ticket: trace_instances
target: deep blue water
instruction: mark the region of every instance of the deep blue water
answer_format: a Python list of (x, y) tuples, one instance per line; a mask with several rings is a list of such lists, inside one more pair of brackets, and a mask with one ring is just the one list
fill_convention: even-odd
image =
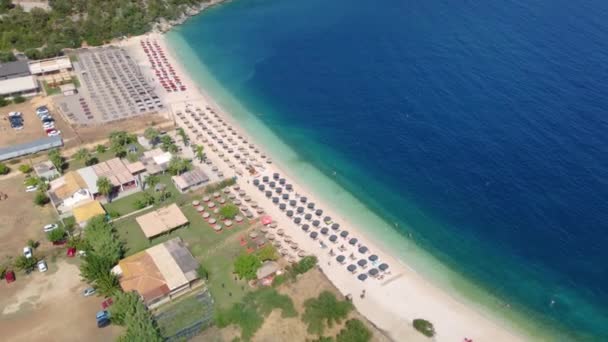
[(336, 180), (387, 220), (395, 223), (444, 264), (477, 283), (502, 300), (556, 328), (582, 331), (586, 338), (608, 341), (608, 0), (396, 1), (255, 0), (230, 2), (200, 15), (176, 31), (187, 40), (216, 79), (304, 158), (329, 175), (336, 171)]

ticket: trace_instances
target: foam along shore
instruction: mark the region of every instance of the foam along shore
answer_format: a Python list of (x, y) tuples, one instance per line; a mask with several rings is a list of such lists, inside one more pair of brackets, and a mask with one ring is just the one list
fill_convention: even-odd
[[(523, 335), (491, 318), (474, 307), (465, 304), (454, 295), (434, 285), (399, 260), (383, 250), (348, 218), (348, 213), (340, 213), (298, 183), (297, 179), (290, 176), (290, 171), (281, 167), (267, 154), (263, 159), (264, 147), (256, 144), (255, 136), (249, 138), (229, 115), (219, 107), (207, 93), (192, 81), (168, 46), (164, 36), (159, 34), (149, 34), (124, 40), (121, 45), (126, 48), (170, 108), (172, 117), (190, 136), (192, 143), (203, 145), (210, 161), (225, 177), (238, 176), (238, 186), (272, 217), (279, 229), (283, 229), (305, 251), (318, 257), (320, 267), (334, 285), (345, 295), (352, 295), (354, 304), (361, 313), (396, 341), (427, 339), (412, 328), (411, 322), (417, 318), (427, 319), (434, 324), (437, 341), (461, 341), (466, 338), (476, 341), (517, 341), (526, 339)], [(156, 43), (183, 86), (176, 91), (166, 92), (148, 56), (142, 47), (142, 42)], [(236, 158), (240, 147), (248, 151), (256, 160), (241, 164), (243, 154)], [(233, 130), (235, 133), (229, 147), (234, 150), (230, 153), (222, 147)], [(253, 176), (247, 171), (246, 165), (253, 165), (257, 172)], [(389, 266), (383, 271), (377, 267), (383, 263)], [(347, 270), (350, 264), (355, 265), (355, 272)], [(297, 200), (297, 206), (291, 207), (290, 200)], [(283, 193), (289, 194), (289, 200), (283, 201)], [(332, 234), (337, 236), (336, 242), (329, 241)], [(337, 260), (339, 255), (345, 256), (344, 263)], [(313, 239), (309, 234), (317, 231), (317, 238)], [(344, 231), (349, 231), (346, 238), (339, 235)], [(198, 126), (197, 119), (205, 126), (205, 130)], [(298, 214), (298, 206), (303, 206), (305, 210)], [(322, 228), (327, 226), (329, 233), (323, 234)], [(279, 204), (273, 202), (273, 197), (279, 197)], [(307, 203), (316, 203), (311, 211)], [(317, 215), (316, 209), (323, 209), (321, 216)], [(277, 187), (282, 187), (282, 194), (277, 194)], [(358, 278), (363, 274), (367, 275), (365, 281)], [(330, 224), (324, 222), (326, 216), (330, 217)], [(264, 184), (264, 190), (253, 184)], [(285, 185), (278, 182), (281, 178), (285, 178)], [(299, 201), (306, 196), (306, 205)], [(336, 223), (340, 226), (336, 230), (331, 227)], [(319, 221), (318, 228), (313, 225), (315, 220)], [(377, 260), (370, 260), (371, 255), (377, 256)], [(351, 238), (356, 238), (357, 242), (349, 243)], [(274, 187), (269, 186), (270, 181), (275, 181)], [(300, 217), (299, 223), (294, 222), (295, 217)], [(286, 184), (291, 184), (291, 191), (286, 188)], [(285, 209), (281, 209), (280, 203), (285, 203)], [(266, 191), (272, 191), (271, 196), (267, 196)], [(306, 214), (311, 214), (311, 219), (306, 219)], [(302, 228), (307, 223), (308, 231)], [(287, 210), (293, 210), (290, 217)]]

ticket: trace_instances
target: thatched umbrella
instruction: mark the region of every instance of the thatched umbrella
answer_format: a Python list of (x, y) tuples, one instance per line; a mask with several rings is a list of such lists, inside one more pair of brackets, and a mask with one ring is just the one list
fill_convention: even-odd
[(257, 202), (253, 201), (250, 203), (250, 205), (252, 208), (256, 208), (258, 206)]
[(237, 196), (231, 193), (228, 195), (228, 197), (230, 200), (234, 200), (236, 197)]
[(246, 206), (244, 205), (240, 207), (240, 210), (244, 212), (250, 211), (248, 210), (250, 209)]
[(204, 211), (206, 209), (202, 208), (204, 207), (198, 206), (196, 207), (196, 211), (200, 213)]
[(249, 237), (253, 239), (257, 238), (258, 237), (258, 233), (255, 231), (253, 231), (249, 233)]
[(264, 213), (264, 209), (260, 207), (259, 208), (258, 207), (256, 211), (258, 214), (262, 214)]
[(238, 215), (236, 216), (234, 217), (236, 218), (234, 218), (236, 222), (241, 222), (243, 221), (243, 217)]
[(216, 225), (212, 228), (216, 231), (220, 231), (222, 230), (222, 226), (218, 224), (219, 225)]
[(204, 202), (209, 202), (210, 201), (210, 197), (206, 196), (204, 196), (203, 199)]
[(303, 250), (299, 250), (297, 254), (299, 256), (297, 257), (302, 257), (306, 256), (306, 252)]
[(225, 204), (226, 200), (224, 198), (220, 198), (219, 201), (220, 204)]
[(297, 250), (299, 246), (298, 243), (294, 242), (290, 242), (292, 243), (290, 245), (292, 249)]
[(288, 250), (286, 249), (281, 249), (280, 252), (282, 255), (286, 255), (288, 254)]
[(266, 235), (267, 239), (272, 240), (273, 240), (275, 239), (275, 235), (273, 234), (268, 234)]
[(230, 193), (230, 188), (227, 187), (223, 189), (223, 192), (226, 194)]
[(233, 202), (235, 205), (240, 206), (242, 203), (240, 199), (235, 199)]
[(272, 222), (268, 225), (272, 228), (276, 228), (277, 227), (277, 223), (276, 222)]
[(251, 201), (251, 197), (249, 196), (245, 196), (244, 199), (245, 202), (247, 202)]
[(209, 218), (208, 222), (211, 224), (214, 224), (218, 221), (214, 218)]
[(264, 233), (268, 232), (268, 227), (266, 226), (262, 226), (260, 229), (260, 231)]
[(193, 202), (192, 200), (192, 205), (196, 207), (200, 205), (200, 202), (196, 200), (194, 200)]
[(282, 242), (279, 240), (275, 240), (273, 244), (275, 247), (279, 247), (282, 246)]
[(233, 222), (230, 220), (226, 220), (224, 223), (226, 227), (228, 227), (232, 226)]
[(208, 205), (209, 208), (214, 208), (215, 207), (215, 203), (214, 202), (210, 202)]
[(202, 215), (203, 218), (205, 219), (209, 218), (210, 214), (211, 213), (205, 212), (203, 212)]

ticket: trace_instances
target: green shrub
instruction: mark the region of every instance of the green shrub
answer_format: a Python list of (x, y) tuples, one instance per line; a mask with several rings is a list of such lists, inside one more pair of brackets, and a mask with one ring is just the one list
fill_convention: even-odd
[(39, 206), (43, 206), (50, 202), (50, 200), (46, 194), (42, 192), (38, 191), (40, 192), (37, 192), (34, 198), (34, 203)]
[(308, 326), (307, 331), (312, 334), (322, 335), (325, 329), (325, 326), (331, 328), (334, 323), (340, 323), (342, 319), (346, 318), (353, 307), (352, 303), (348, 301), (341, 301), (337, 300), (334, 294), (328, 291), (323, 291), (318, 298), (312, 298), (305, 301), (304, 305), (306, 309), (302, 319)]
[(220, 208), (219, 214), (225, 219), (233, 219), (239, 212), (239, 210), (237, 206), (233, 204), (226, 204)]
[(372, 334), (367, 328), (360, 320), (355, 319), (351, 319), (346, 322), (345, 326), (336, 337), (336, 342), (366, 342), (371, 340)]
[(435, 335), (435, 331), (432, 323), (426, 320), (422, 319), (414, 319), (413, 324), (414, 328), (418, 331), (422, 333), (424, 335), (428, 337), (432, 337)]
[(10, 168), (3, 163), (0, 163), (0, 175), (5, 175), (9, 173), (10, 172)]
[(293, 264), (292, 271), (296, 274), (303, 274), (305, 273), (314, 267), (317, 263), (317, 258), (314, 256), (306, 256), (299, 261), (299, 262), (294, 265)]
[(17, 104), (24, 103), (26, 100), (23, 96), (19, 95), (13, 97), (13, 103)]
[(253, 254), (240, 254), (236, 259), (234, 263), (234, 271), (241, 279), (244, 278), (248, 280), (256, 279), (256, 272), (259, 268), (261, 266), (261, 262), (257, 255)]
[(207, 270), (203, 265), (199, 265), (199, 266), (197, 269), (197, 275), (202, 279), (203, 279), (207, 280), (209, 276), (209, 272)]
[(31, 173), (33, 169), (30, 165), (26, 164), (23, 164), (19, 166), (18, 170), (24, 174), (28, 174)]
[(66, 235), (66, 231), (62, 228), (57, 228), (47, 233), (48, 240), (54, 243), (57, 242), (64, 240)]

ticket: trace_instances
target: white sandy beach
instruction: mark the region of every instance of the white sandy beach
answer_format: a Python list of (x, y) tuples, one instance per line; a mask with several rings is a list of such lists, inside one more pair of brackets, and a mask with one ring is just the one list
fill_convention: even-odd
[[(327, 276), (343, 294), (352, 294), (354, 303), (359, 311), (396, 341), (428, 340), (411, 327), (412, 319), (423, 318), (432, 322), (436, 328), (436, 341), (463, 341), (464, 337), (478, 341), (517, 341), (526, 339), (523, 335), (493, 319), (431, 283), (410, 268), (383, 251), (373, 240), (363, 234), (361, 229), (348, 220), (348, 213), (337, 212), (329, 203), (324, 203), (316, 196), (298, 184), (288, 169), (283, 168), (273, 159), (271, 165), (259, 158), (263, 163), (263, 169), (258, 167), (258, 179), (278, 173), (294, 186), (294, 191), (290, 193), (308, 197), (309, 202), (316, 202), (316, 208), (323, 208), (323, 217), (328, 215), (344, 229), (350, 231), (349, 238), (357, 237), (360, 243), (368, 247), (370, 251), (363, 255), (341, 238), (334, 244), (323, 238), (328, 248), (321, 248), (318, 241), (313, 240), (276, 205), (253, 185), (254, 177), (245, 172), (238, 179), (238, 185), (270, 215), (305, 251), (319, 257), (319, 265)], [(188, 74), (175, 58), (161, 34), (150, 34), (144, 36), (131, 38), (120, 43), (138, 63), (147, 77), (154, 78), (150, 68), (150, 64), (140, 45), (140, 40), (145, 39), (158, 42), (164, 49), (167, 57), (188, 89), (182, 92), (166, 93), (155, 79), (152, 83), (174, 114), (178, 111), (184, 113), (187, 105), (204, 110), (208, 105), (226, 122), (264, 153), (264, 147), (256, 144), (256, 136), (249, 136), (210, 97), (191, 80)], [(379, 262), (390, 264), (390, 274), (385, 274), (383, 279), (371, 278), (361, 281), (353, 274), (346, 270), (346, 265), (353, 263), (348, 257), (352, 252), (358, 259), (374, 254), (379, 255)], [(208, 158), (228, 177), (236, 175), (233, 169), (185, 126), (189, 113), (184, 120), (172, 114), (173, 119), (188, 132), (193, 142), (204, 146)], [(347, 257), (346, 264), (340, 264), (327, 252), (331, 249)], [(208, 125), (209, 131), (213, 131), (217, 136), (221, 135), (213, 125)], [(227, 153), (232, 162), (245, 170), (232, 155)], [(343, 243), (347, 248), (347, 252), (339, 252), (337, 248)], [(362, 300), (359, 295), (364, 289), (366, 294)], [(371, 269), (371, 265), (364, 270), (358, 269), (360, 273)], [(218, 122), (211, 114), (210, 120)]]

